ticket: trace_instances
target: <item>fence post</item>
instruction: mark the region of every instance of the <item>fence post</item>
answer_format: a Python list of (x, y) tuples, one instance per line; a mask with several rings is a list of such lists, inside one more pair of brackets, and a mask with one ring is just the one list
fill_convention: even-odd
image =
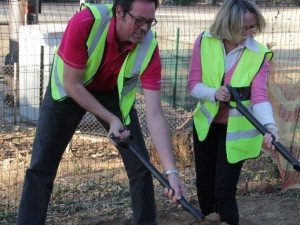
[(179, 39), (179, 35), (180, 31), (179, 28), (177, 28), (176, 33), (176, 41), (175, 58), (175, 62), (174, 75), (173, 92), (173, 108), (176, 108), (176, 99), (177, 83), (177, 77), (178, 61), (178, 53)]
[(44, 91), (44, 46), (41, 46), (40, 64), (40, 83), (39, 81), (40, 85), (39, 84), (40, 88), (39, 95), (40, 93), (39, 100), (39, 105), (40, 107), (43, 99)]
[(17, 114), (18, 98), (18, 76), (17, 63), (14, 63), (14, 67), (13, 84), (13, 124), (16, 125), (17, 121)]
[(19, 0), (10, 0), (9, 3), (9, 53), (6, 57), (6, 65), (13, 65), (14, 62), (18, 62), (18, 56), (19, 44), (18, 37), (19, 31), (19, 27), (24, 24), (24, 17), (25, 9), (24, 4), (25, 6), (25, 0), (17, 1)]

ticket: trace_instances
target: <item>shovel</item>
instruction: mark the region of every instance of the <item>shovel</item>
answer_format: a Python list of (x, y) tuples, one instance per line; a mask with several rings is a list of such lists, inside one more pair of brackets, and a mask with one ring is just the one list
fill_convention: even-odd
[[(263, 135), (267, 134), (265, 133), (270, 133), (255, 117), (251, 114), (245, 106), (241, 103), (238, 92), (232, 86), (228, 85), (226, 87), (230, 92), (235, 100), (236, 104), (236, 108), (241, 114), (245, 116), (252, 125)], [(280, 142), (276, 142), (274, 137), (272, 134), (272, 143), (278, 152), (292, 165), (295, 170), (299, 172), (300, 170), (300, 162), (283, 146)]]
[[(111, 135), (110, 133), (110, 138), (114, 141), (120, 146), (124, 147), (130, 150), (143, 164), (158, 180), (163, 186), (169, 189), (171, 189), (171, 187), (167, 179), (152, 165), (150, 161), (141, 154), (139, 149), (133, 144), (132, 138), (127, 138), (129, 139), (125, 142), (121, 142), (113, 133)], [(192, 206), (183, 196), (180, 197), (182, 198), (178, 200), (185, 210), (195, 217), (196, 221), (192, 223), (194, 225), (201, 224), (197, 222), (202, 222), (204, 218), (204, 216), (201, 211), (200, 211)]]

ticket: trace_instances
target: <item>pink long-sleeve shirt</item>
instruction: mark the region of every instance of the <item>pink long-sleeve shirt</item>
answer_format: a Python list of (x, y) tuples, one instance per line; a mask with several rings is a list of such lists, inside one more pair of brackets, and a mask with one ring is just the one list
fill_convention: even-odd
[[(261, 68), (254, 78), (251, 85), (251, 106), (260, 103), (268, 101), (267, 90), (267, 77), (269, 70), (269, 63), (266, 58)], [(249, 37), (243, 45), (239, 45), (238, 47), (227, 54), (227, 56), (224, 52), (225, 64), (225, 70), (224, 85), (229, 84), (233, 73), (245, 47), (252, 51), (257, 51), (258, 48), (253, 38)], [(200, 34), (197, 38), (194, 45), (190, 66), (188, 81), (188, 88), (190, 93), (197, 83), (202, 83), (202, 70), (200, 50), (200, 40), (203, 34)], [(221, 103), (220, 108), (218, 113), (214, 119), (214, 122), (219, 123), (227, 123), (228, 117), (228, 107)], [(224, 50), (224, 46), (222, 42), (223, 48)]]

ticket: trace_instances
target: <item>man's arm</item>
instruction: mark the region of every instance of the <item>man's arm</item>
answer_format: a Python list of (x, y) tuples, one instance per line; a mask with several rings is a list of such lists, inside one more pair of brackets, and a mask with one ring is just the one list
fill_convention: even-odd
[(76, 102), (83, 108), (97, 117), (100, 118), (109, 124), (110, 126), (109, 134), (112, 133), (121, 140), (129, 135), (127, 132), (122, 132), (122, 134), (118, 131), (124, 130), (124, 127), (121, 121), (115, 115), (110, 112), (98, 102), (94, 96), (82, 85), (82, 81), (84, 73), (84, 70), (75, 69), (65, 64), (64, 71), (64, 88), (67, 94)]
[[(175, 159), (174, 160), (173, 150), (169, 128), (162, 109), (160, 94), (160, 91), (156, 91), (152, 90), (144, 89), (145, 100), (146, 110), (146, 116), (148, 128), (150, 132), (151, 137), (155, 147), (158, 153), (163, 166), (164, 171), (176, 168)], [(167, 193), (170, 199), (174, 202), (179, 199), (182, 194), (185, 195), (185, 191), (183, 186), (180, 181), (177, 173), (171, 173), (167, 175), (169, 181), (172, 188), (175, 192), (175, 195), (171, 190)]]

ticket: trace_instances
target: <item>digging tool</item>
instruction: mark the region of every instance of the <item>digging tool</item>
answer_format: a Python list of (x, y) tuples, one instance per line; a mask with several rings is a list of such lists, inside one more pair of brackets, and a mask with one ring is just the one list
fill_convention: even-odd
[[(250, 113), (249, 111), (241, 102), (238, 92), (230, 85), (226, 85), (227, 89), (229, 90), (233, 97), (236, 103), (236, 107), (233, 108), (235, 108), (243, 115), (247, 118), (252, 125), (263, 135), (267, 134), (265, 133), (271, 133)], [(275, 142), (275, 138), (272, 134), (272, 143), (278, 152), (292, 165), (295, 170), (299, 172), (300, 170), (300, 162), (279, 142)]]
[[(163, 186), (169, 189), (171, 189), (171, 187), (167, 179), (152, 165), (150, 161), (141, 154), (139, 149), (133, 144), (133, 142), (132, 138), (127, 138), (129, 139), (125, 142), (121, 141), (112, 133), (111, 135), (110, 133), (110, 138), (114, 141), (120, 146), (124, 147), (130, 150), (146, 167), (158, 180)], [(182, 198), (178, 200), (185, 210), (195, 217), (196, 221), (191, 224), (196, 225), (201, 223), (199, 222), (203, 222), (204, 216), (201, 211), (200, 211), (192, 206), (183, 196), (180, 197)]]

